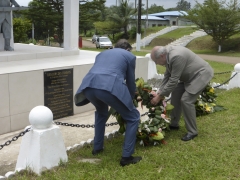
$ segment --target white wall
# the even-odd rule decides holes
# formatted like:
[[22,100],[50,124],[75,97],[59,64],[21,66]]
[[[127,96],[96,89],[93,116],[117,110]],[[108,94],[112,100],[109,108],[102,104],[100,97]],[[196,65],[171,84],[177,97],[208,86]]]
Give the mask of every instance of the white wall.
[[[10,132],[22,129],[29,125],[28,117],[30,112],[35,106],[44,105],[44,71],[49,71],[49,68],[39,70],[15,73],[3,74],[0,75],[0,100],[0,134],[4,134]],[[74,73],[73,76],[73,93],[76,92],[83,78],[92,66],[94,64],[84,64],[82,65],[73,66]],[[142,77],[146,81],[148,78],[148,58],[141,57],[143,58],[137,58],[136,67],[136,77]],[[95,109],[91,104],[87,104],[89,105],[78,107],[74,105],[74,114],[77,114]],[[62,69],[68,69],[71,67],[67,66],[68,67],[62,67],[56,68],[53,70]]]

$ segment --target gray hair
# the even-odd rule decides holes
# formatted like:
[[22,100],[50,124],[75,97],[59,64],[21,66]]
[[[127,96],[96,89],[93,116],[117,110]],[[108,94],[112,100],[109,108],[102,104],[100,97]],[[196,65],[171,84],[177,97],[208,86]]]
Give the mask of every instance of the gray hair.
[[159,59],[160,55],[166,54],[173,48],[170,46],[158,46],[158,48],[156,48],[156,49],[153,53],[153,58],[155,59]]

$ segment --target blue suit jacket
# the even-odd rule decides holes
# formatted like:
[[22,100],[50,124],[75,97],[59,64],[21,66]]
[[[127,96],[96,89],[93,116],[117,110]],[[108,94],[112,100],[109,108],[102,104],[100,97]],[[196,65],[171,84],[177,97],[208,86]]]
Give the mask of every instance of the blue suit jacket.
[[132,100],[134,97],[136,89],[135,80],[135,75],[136,57],[131,53],[126,50],[119,48],[115,48],[113,49],[107,50],[100,53],[96,56],[94,65],[93,66],[83,79],[81,84],[75,95],[74,100],[76,106],[81,106],[86,104],[90,102],[84,97],[83,90],[88,87],[98,89],[105,90],[109,92],[115,96],[124,104],[125,104],[128,109],[132,110],[133,106],[133,102]]

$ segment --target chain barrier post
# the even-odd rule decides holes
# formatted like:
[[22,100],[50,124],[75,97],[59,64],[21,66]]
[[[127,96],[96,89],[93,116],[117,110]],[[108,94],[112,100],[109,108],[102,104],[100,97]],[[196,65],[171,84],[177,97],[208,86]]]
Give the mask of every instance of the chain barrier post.
[[232,73],[231,77],[236,76],[230,80],[229,83],[229,89],[235,88],[236,87],[240,88],[240,63],[236,64],[234,67],[234,71]]
[[59,161],[67,162],[68,158],[66,152],[66,148],[59,127],[53,123],[53,116],[52,111],[48,108],[44,106],[37,106],[30,111],[29,117],[29,121],[32,126],[32,130],[24,136],[23,136],[18,157],[16,166],[16,170],[19,169],[26,169],[27,167],[37,174],[40,175],[43,170],[47,170],[59,165]]

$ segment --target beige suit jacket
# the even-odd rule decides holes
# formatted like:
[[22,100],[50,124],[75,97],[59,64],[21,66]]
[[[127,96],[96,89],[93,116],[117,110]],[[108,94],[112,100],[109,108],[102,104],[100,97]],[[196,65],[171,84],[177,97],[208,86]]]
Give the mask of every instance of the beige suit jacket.
[[168,46],[167,49],[167,58],[166,71],[164,75],[164,78],[161,84],[159,89],[162,96],[168,96],[172,92],[179,82],[180,81],[184,82],[185,89],[188,93],[195,94],[202,90],[209,82],[212,79],[213,75],[213,70],[209,64],[204,60],[202,59],[197,55],[188,49],[184,47],[180,46]]

